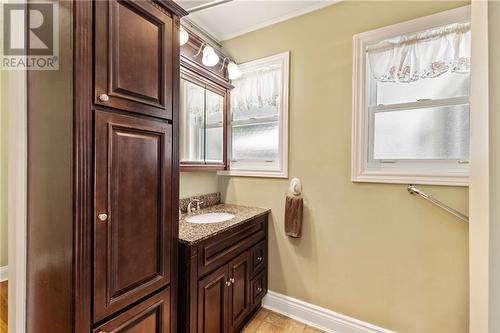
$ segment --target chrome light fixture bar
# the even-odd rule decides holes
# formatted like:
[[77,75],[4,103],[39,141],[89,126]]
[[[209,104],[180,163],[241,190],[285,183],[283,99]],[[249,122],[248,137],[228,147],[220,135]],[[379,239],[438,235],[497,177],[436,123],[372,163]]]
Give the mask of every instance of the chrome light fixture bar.
[[215,0],[213,1],[193,7],[187,10],[189,12],[187,13],[192,13],[200,11],[217,6],[221,5],[225,3],[231,2],[234,0]]

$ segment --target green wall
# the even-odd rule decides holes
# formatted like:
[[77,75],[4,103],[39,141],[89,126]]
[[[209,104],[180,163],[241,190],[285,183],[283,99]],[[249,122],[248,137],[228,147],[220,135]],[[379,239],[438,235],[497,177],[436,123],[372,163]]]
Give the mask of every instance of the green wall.
[[215,172],[184,172],[180,174],[180,198],[184,198],[198,195],[211,193],[218,192],[218,180],[217,176]]
[[[287,51],[291,54],[289,177],[300,177],[303,183],[305,205],[303,237],[297,240],[287,238],[283,231],[284,199],[289,180],[234,177],[219,177],[219,187],[226,202],[267,207],[272,209],[269,251],[270,260],[269,285],[270,290],[303,300],[389,329],[407,332],[466,332],[468,328],[468,228],[466,224],[436,207],[408,194],[404,185],[358,184],[350,182],[351,150],[352,38],[355,34],[467,4],[463,2],[408,2],[346,1],[309,14],[238,37],[223,44],[224,49],[239,63]],[[469,189],[456,187],[422,187],[467,214]]]

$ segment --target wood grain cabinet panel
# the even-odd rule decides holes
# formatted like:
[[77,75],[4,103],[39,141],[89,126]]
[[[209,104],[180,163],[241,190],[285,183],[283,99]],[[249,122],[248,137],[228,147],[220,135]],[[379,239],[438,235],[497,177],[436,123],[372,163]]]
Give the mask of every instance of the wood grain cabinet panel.
[[171,208],[171,125],[164,122],[137,118],[96,110],[95,131],[95,202],[94,235],[94,318],[98,321],[170,282],[170,240],[172,215]]
[[224,266],[204,278],[198,282],[198,333],[219,333],[226,332],[228,293],[228,285],[229,281],[228,276],[227,266]]
[[126,333],[163,333],[170,332],[170,289],[166,287],[166,289],[157,294],[106,323],[93,330],[94,333]]
[[267,242],[263,241],[265,242],[261,242],[254,246],[251,250],[251,274],[253,275],[262,269],[267,266],[266,259],[267,261]]
[[252,279],[250,283],[250,289],[251,307],[252,309],[258,306],[267,292],[267,270],[263,270]]
[[[172,119],[172,89],[173,71],[172,67],[173,47],[173,27],[173,18],[166,12],[161,10],[148,1],[131,1],[112,0],[108,1],[95,1],[96,21],[95,29],[96,33],[95,54],[95,103],[119,109],[168,119]],[[100,97],[107,94],[108,99]]]
[[249,282],[250,272],[250,255],[248,250],[236,258],[231,261],[228,266],[231,286],[229,290],[229,331],[232,332],[238,327],[250,312]]

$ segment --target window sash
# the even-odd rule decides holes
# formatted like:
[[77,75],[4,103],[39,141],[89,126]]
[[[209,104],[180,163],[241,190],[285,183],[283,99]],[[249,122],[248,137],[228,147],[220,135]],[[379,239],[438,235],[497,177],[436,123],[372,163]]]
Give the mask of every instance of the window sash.
[[403,168],[418,168],[432,170],[446,169],[468,171],[468,161],[453,159],[406,159],[378,160],[374,159],[374,119],[376,113],[404,110],[415,110],[436,107],[461,105],[468,104],[470,113],[470,99],[469,95],[464,96],[436,99],[423,99],[412,102],[388,104],[380,104],[376,105],[377,93],[377,82],[372,76],[368,68],[364,73],[367,85],[367,105],[365,109],[365,117],[367,136],[366,134],[367,141],[365,144],[367,156],[366,164],[369,169],[378,169],[397,170]]
[[[470,104],[466,98],[463,103],[443,104],[433,104],[415,105],[410,108],[402,107],[389,108],[378,111],[376,108],[368,108],[366,116],[367,122],[366,128],[367,132],[367,141],[366,145],[367,149],[367,166],[371,168],[375,167],[383,169],[397,169],[403,166],[407,168],[411,167],[426,168],[430,170],[434,168],[439,169],[447,167],[446,168],[467,170],[469,161],[460,159],[394,159],[386,160],[374,159],[374,151],[375,139],[374,141],[375,128],[374,124],[375,118],[375,114],[383,112],[387,112],[403,110],[408,111],[421,109],[425,109],[431,107],[462,105],[469,105],[469,115],[470,113]],[[407,104],[417,104],[415,103],[404,103]],[[429,167],[430,162],[433,166]]]
[[279,162],[280,156],[280,151],[282,144],[282,139],[280,135],[278,145],[278,157],[276,160],[258,159],[248,159],[240,160],[232,158],[232,141],[233,143],[232,129],[236,127],[241,127],[251,125],[277,124],[279,129],[280,125],[281,126],[280,122],[279,117],[264,117],[260,118],[251,118],[247,120],[240,120],[231,122],[230,131],[231,143],[230,148],[230,161],[241,165],[245,165],[250,168],[251,166],[258,167],[258,163],[264,163],[266,170],[270,164],[267,163],[275,163]]

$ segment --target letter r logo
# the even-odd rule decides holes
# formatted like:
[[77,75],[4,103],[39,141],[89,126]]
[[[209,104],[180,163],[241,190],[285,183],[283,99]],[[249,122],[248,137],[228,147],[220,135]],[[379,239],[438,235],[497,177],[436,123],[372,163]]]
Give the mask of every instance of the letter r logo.
[[53,54],[54,37],[54,17],[53,4],[49,3],[30,3],[29,5],[16,3],[4,4],[4,31],[3,35],[4,41],[4,55],[21,55],[40,56]]

